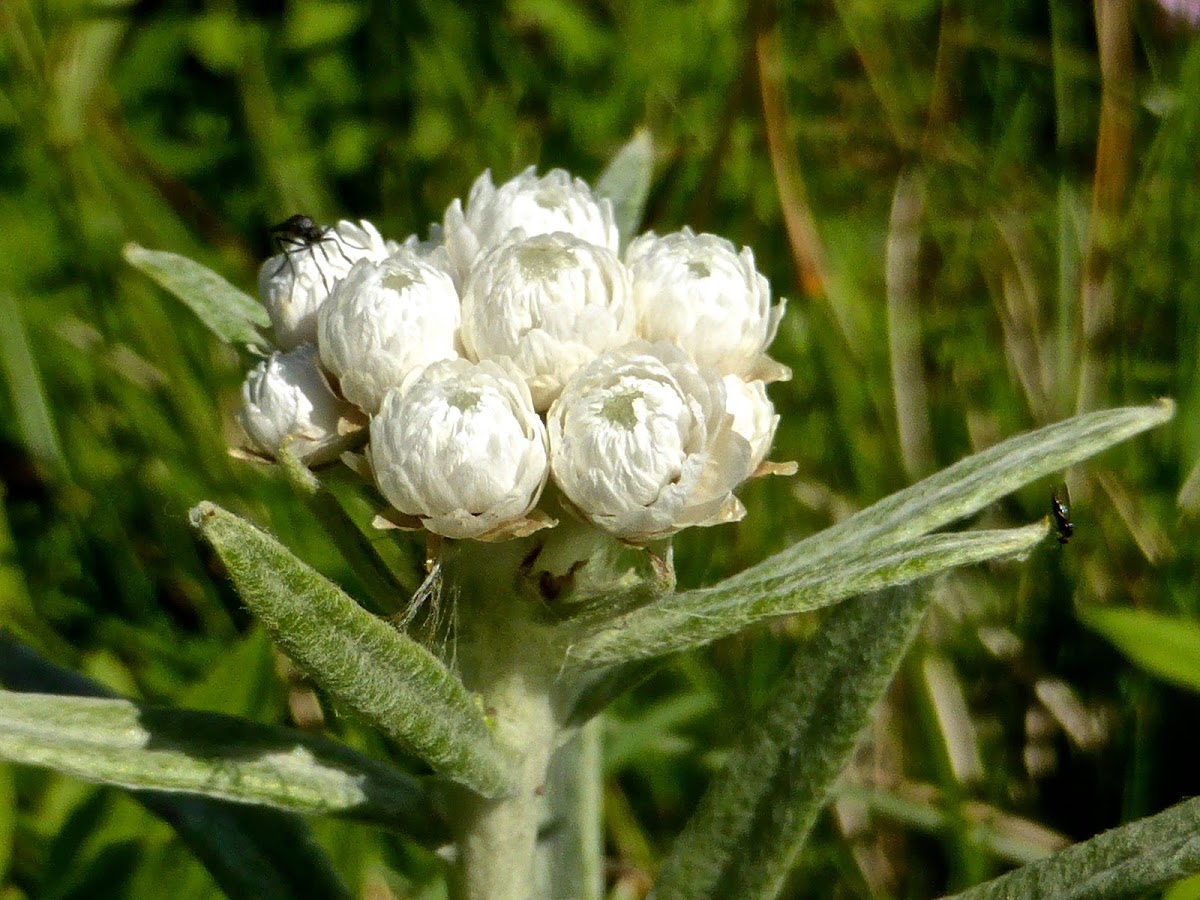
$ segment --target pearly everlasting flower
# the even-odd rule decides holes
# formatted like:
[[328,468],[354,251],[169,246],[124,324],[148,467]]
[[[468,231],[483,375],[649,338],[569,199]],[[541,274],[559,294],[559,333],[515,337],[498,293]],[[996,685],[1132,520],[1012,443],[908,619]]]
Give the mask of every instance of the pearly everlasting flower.
[[758,380],[748,382],[735,375],[727,375],[723,378],[726,394],[726,409],[733,419],[732,428],[750,444],[750,469],[753,473],[766,460],[780,419],[767,395],[765,382]]
[[324,237],[319,241],[286,247],[284,251],[266,260],[260,269],[258,280],[259,294],[273,325],[277,345],[285,350],[316,339],[318,311],[338,281],[347,274],[354,263],[361,259],[381,260],[399,247],[393,242],[385,242],[373,224],[364,220],[357,224],[344,220],[324,230]]
[[408,251],[403,250],[379,262],[361,261],[353,267],[321,309],[317,320],[321,361],[338,378],[342,395],[369,413],[376,412],[389,388],[399,385],[410,372],[435,361],[456,358],[460,307],[453,281],[444,269]]
[[342,423],[359,415],[350,404],[337,397],[318,368],[316,347],[311,344],[304,344],[286,353],[276,352],[253,368],[242,385],[243,407],[237,417],[253,446],[272,458],[286,445],[301,461],[313,464],[327,461],[337,456],[345,447]]
[[714,368],[723,374],[736,374],[748,379],[780,380],[791,376],[788,369],[766,356],[765,351],[776,334],[784,309],[783,300],[772,308],[769,283],[756,269],[752,251],[746,247],[739,253],[731,242],[711,234],[695,234],[688,228],[660,237],[651,232],[632,240],[625,255],[633,280],[633,291],[639,317],[639,336],[650,341],[667,340],[683,348],[701,368]]
[[508,238],[513,229],[521,228],[526,236],[557,232],[565,232],[615,252],[619,250],[619,236],[610,200],[597,198],[585,182],[560,169],[554,169],[539,178],[533,166],[497,188],[488,170],[472,186],[464,211],[461,200],[455,199],[446,210],[443,227],[443,239],[461,286],[464,283],[476,258]]
[[508,356],[528,382],[536,410],[546,411],[572,373],[603,351],[620,346],[633,338],[635,322],[628,272],[614,253],[560,231],[503,244],[478,260],[465,287],[462,303],[461,340],[467,357],[478,359]]
[[575,374],[547,414],[553,478],[569,501],[589,521],[625,540],[643,542],[667,536],[687,526],[715,524],[740,519],[746,511],[731,492],[750,472],[750,443],[733,429],[721,377],[713,370],[701,371],[681,350],[669,344],[638,341],[602,355]]
[[436,363],[413,375],[400,387],[389,390],[378,414],[371,420],[369,454],[380,492],[401,514],[419,519],[428,530],[447,537],[484,539],[517,536],[552,523],[528,518],[544,487],[548,476],[548,446],[545,426],[534,410],[525,382],[506,360],[471,363],[462,359]]

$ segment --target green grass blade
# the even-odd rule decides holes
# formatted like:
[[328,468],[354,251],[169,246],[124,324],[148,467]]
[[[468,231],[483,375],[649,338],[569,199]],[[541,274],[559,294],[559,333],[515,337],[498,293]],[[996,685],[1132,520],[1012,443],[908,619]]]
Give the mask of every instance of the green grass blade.
[[192,510],[192,520],[224,562],[241,597],[292,660],[333,697],[427,760],[435,771],[487,797],[497,797],[510,788],[512,773],[508,758],[496,747],[479,704],[454,673],[423,647],[363,609],[335,585],[296,558],[290,551],[253,525],[212,504],[203,503]]
[[18,304],[13,296],[0,290],[0,369],[6,377],[16,421],[17,431],[31,455],[56,476],[66,475],[67,469],[36,361],[24,327]]
[[219,275],[201,264],[186,257],[163,251],[153,251],[132,243],[125,246],[123,253],[126,260],[184,303],[222,341],[232,344],[244,344],[266,349],[270,346],[254,326],[267,327],[271,323],[265,309],[253,298],[235,287]]
[[618,617],[593,635],[577,642],[571,649],[572,664],[584,668],[611,665],[686,650],[735,633],[751,625],[778,616],[804,612],[827,606],[855,595],[909,583],[952,568],[1027,552],[1048,534],[1048,522],[1044,521],[1015,529],[943,534],[919,538],[880,550],[872,550],[839,560],[835,566],[827,562],[799,567],[795,572],[752,584],[729,584],[681,593]]
[[313,815],[335,815],[401,828],[427,840],[438,819],[419,781],[332,741],[224,715],[141,705],[125,700],[0,691],[0,759],[48,768],[85,779],[135,790],[156,790],[188,793]]
[[1081,415],[1017,436],[964,459],[910,487],[889,496],[841,522],[755,565],[725,582],[743,584],[773,577],[840,553],[883,547],[926,533],[976,513],[994,501],[1038,479],[1070,467],[1136,435],[1171,420],[1176,406],[1169,398],[1148,406],[1119,408]]
[[404,609],[410,592],[405,592],[366,536],[356,525],[338,500],[321,482],[314,473],[305,466],[285,447],[278,453],[278,462],[286,479],[320,523],[321,527],[341,553],[373,603],[373,610],[384,615],[393,615]]
[[1058,900],[1118,900],[1122,898],[1147,896],[1177,880],[1200,872],[1200,798],[1193,798],[1176,805],[1159,814],[1113,829],[1043,860],[1032,863],[1003,876],[955,895],[947,900],[1004,900],[1021,897],[1052,897]]
[[777,896],[832,787],[848,763],[860,735],[916,633],[930,596],[928,590],[908,588],[857,597],[834,609],[810,644],[800,647],[774,698],[746,731],[706,793],[662,869],[653,895],[660,900],[718,897],[761,898]]
[[1152,674],[1193,691],[1200,691],[1200,624],[1194,621],[1138,609],[1110,608],[1083,608],[1077,613],[1085,625],[1103,635],[1135,664]]
[[621,148],[597,180],[595,190],[598,195],[611,200],[620,236],[621,247],[625,247],[639,228],[649,193],[653,171],[653,144],[649,130],[644,128],[637,131],[631,140]]
[[[157,817],[168,823],[228,897],[238,900],[288,900],[301,895],[348,899],[349,893],[304,821],[297,816],[271,809],[159,791],[135,791],[131,796]],[[56,666],[0,630],[0,684],[18,691],[51,691],[83,696],[113,698],[112,692],[78,674]]]

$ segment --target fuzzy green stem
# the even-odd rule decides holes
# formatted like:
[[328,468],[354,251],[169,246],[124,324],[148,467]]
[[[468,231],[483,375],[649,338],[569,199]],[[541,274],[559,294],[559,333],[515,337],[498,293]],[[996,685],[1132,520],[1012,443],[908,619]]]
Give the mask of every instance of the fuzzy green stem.
[[458,849],[453,896],[467,900],[530,900],[538,895],[535,861],[547,770],[560,730],[553,695],[561,654],[546,628],[531,620],[527,581],[521,576],[521,562],[528,549],[520,540],[507,545],[451,549],[442,556],[445,590],[453,592],[459,605],[458,666],[464,683],[481,697],[496,742],[515,761],[515,788],[509,795],[488,801],[472,791],[453,787],[448,798]]
[[536,896],[535,853],[542,810],[545,777],[557,729],[548,695],[525,680],[520,673],[510,673],[509,677],[495,684],[488,692],[489,711],[495,709],[495,718],[511,740],[505,741],[520,754],[516,791],[510,796],[490,801],[466,790],[460,791],[455,815],[458,849],[455,896],[472,900],[527,900]]

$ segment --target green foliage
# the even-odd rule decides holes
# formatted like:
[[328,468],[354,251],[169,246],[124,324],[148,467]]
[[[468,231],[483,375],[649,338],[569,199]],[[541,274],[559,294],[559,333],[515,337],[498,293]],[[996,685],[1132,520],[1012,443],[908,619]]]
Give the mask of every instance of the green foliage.
[[346,594],[256,527],[206,502],[192,510],[193,521],[227,566],[239,594],[284,650],[334,698],[367,719],[387,735],[414,750],[439,773],[490,798],[505,792],[511,784],[511,765],[494,743],[482,710],[456,676],[428,650],[360,607]]
[[1134,609],[1115,608],[1111,609],[1084,609],[1080,617],[1084,623],[1106,637],[1137,665],[1154,675],[1195,691],[1200,691],[1200,625],[1193,621]]
[[655,893],[665,898],[777,897],[834,782],[844,771],[860,735],[892,679],[929,603],[930,591],[903,589],[859,596],[838,606],[823,624],[815,640],[795,657],[790,670],[755,726],[745,732],[675,846],[660,875]]
[[[130,242],[200,262],[246,295],[269,245],[265,227],[291,213],[372,218],[390,238],[422,230],[487,166],[501,179],[534,162],[594,177],[640,127],[655,138],[645,228],[714,230],[748,246],[790,309],[774,351],[798,376],[771,391],[782,417],[775,457],[799,461],[800,476],[748,485],[745,523],[680,536],[675,548],[682,597],[767,560],[789,569],[864,510],[923,474],[1079,412],[1175,396],[1180,413],[1169,427],[1068,473],[1076,537],[1031,551],[1024,563],[946,578],[867,740],[873,766],[854,766],[786,878],[788,896],[931,896],[968,888],[1019,862],[1165,808],[1194,789],[1194,760],[1178,751],[1177,724],[1194,717],[1191,627],[1200,611],[1195,519],[1200,509],[1200,256],[1195,148],[1200,142],[1200,40],[1153,3],[1101,5],[1118,13],[1099,25],[1089,4],[736,4],[513,2],[480,8],[446,3],[104,6],[12,0],[0,18],[0,382],[0,613],[5,625],[58,662],[154,707],[190,704],[279,726],[315,706],[314,727],[375,759],[410,765],[360,718],[319,717],[330,697],[282,676],[208,548],[196,540],[185,512],[205,496],[268,528],[302,560],[382,613],[421,581],[422,546],[366,532],[375,501],[323,474],[316,492],[225,455],[240,439],[231,412],[247,360],[120,259]],[[151,792],[132,803],[108,789],[6,764],[0,771],[0,895],[39,896],[213,896],[214,880],[231,896],[361,895],[373,890],[425,897],[443,891],[440,860],[390,831],[303,825],[294,816]],[[604,783],[609,889],[634,894],[658,870],[699,798],[813,639],[817,616],[789,617],[670,660],[594,671],[578,717],[608,705],[609,766]],[[1045,517],[1050,484],[1036,483],[977,507],[985,535]],[[923,662],[937,657],[966,714],[956,720],[923,697]],[[244,299],[209,311],[232,343],[261,345]],[[960,741],[978,756],[981,775],[956,774],[945,748]],[[1155,883],[1091,856],[1087,865],[1140,891]],[[1045,703],[1047,684],[1067,691],[1076,719]],[[907,273],[887,267],[888,247],[911,250]],[[892,214],[902,176],[914,216]],[[1068,725],[1109,721],[1082,744]],[[912,519],[914,549],[934,526]]]
[[986,900],[1023,896],[1061,897],[1065,900],[1116,900],[1120,898],[1144,896],[1196,871],[1200,863],[1200,800],[1193,799],[1178,804],[1159,814],[1107,832],[1045,860],[1033,863],[1008,875],[955,895],[953,900]]
[[124,248],[124,257],[132,265],[147,274],[157,283],[183,301],[218,338],[227,343],[244,344],[262,349],[269,346],[253,326],[264,328],[270,324],[266,311],[255,299],[234,287],[214,272],[187,258],[172,253],[150,250],[131,244]]
[[131,789],[189,793],[314,815],[337,815],[400,827],[420,835],[431,835],[437,817],[418,782],[333,742],[226,716],[136,705],[128,701],[0,691],[0,757]]

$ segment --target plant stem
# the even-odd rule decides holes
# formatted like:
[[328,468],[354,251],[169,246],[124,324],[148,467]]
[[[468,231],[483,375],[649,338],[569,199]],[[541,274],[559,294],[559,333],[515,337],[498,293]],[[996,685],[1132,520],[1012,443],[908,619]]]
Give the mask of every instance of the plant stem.
[[458,864],[454,896],[476,900],[526,900],[535,896],[535,853],[542,809],[545,776],[557,729],[547,694],[529,690],[522,678],[515,676],[489,690],[489,711],[494,709],[497,725],[509,734],[511,747],[519,736],[522,747],[512,747],[519,752],[517,790],[510,796],[490,801],[463,789],[456,809],[454,826],[458,843]]
[[537,896],[535,864],[538,833],[542,820],[547,769],[560,732],[553,692],[561,655],[547,630],[532,619],[533,605],[520,566],[528,547],[519,540],[502,547],[488,545],[486,553],[479,553],[480,546],[461,550],[449,547],[442,557],[444,588],[460,606],[457,663],[465,685],[479,695],[491,723],[494,740],[513,758],[516,788],[510,795],[489,801],[464,788],[449,788],[450,815],[458,846],[458,858],[452,896],[469,900],[525,900]]

